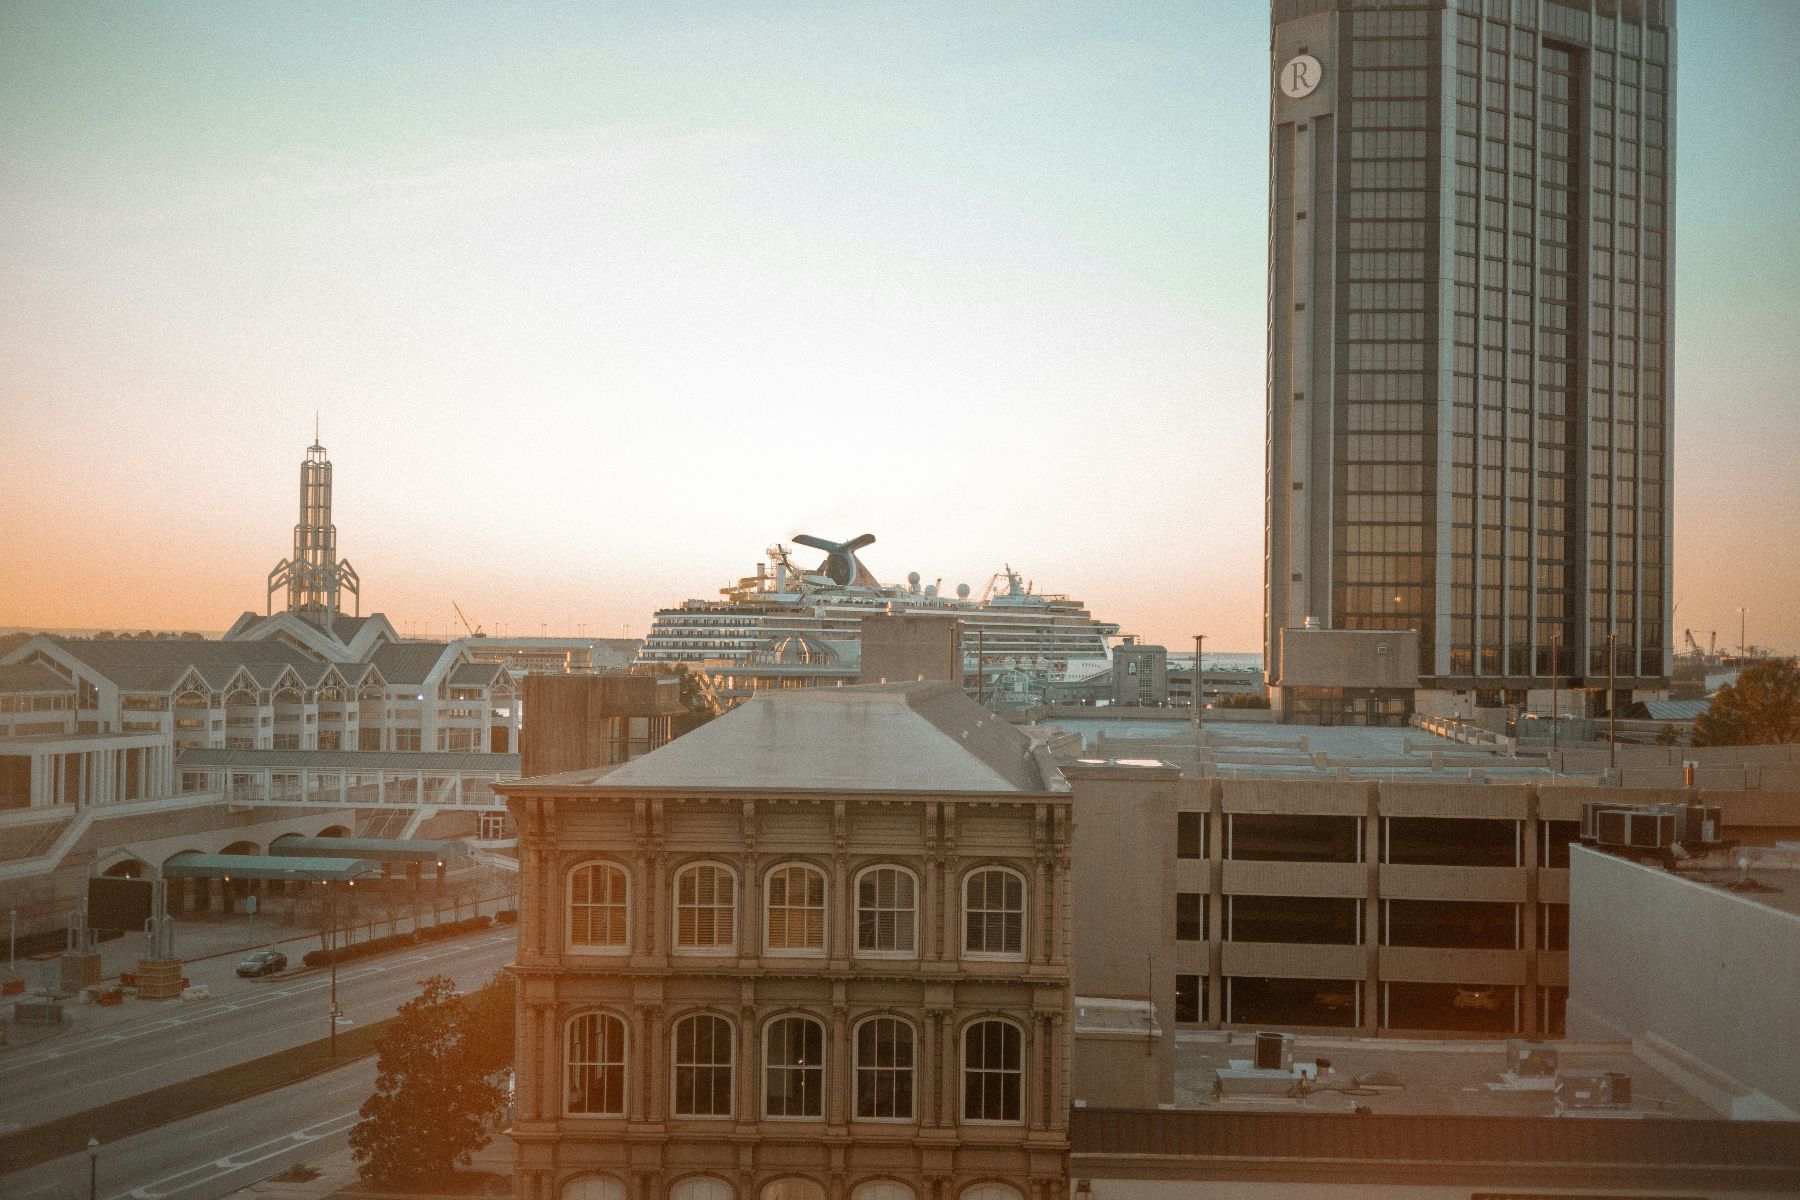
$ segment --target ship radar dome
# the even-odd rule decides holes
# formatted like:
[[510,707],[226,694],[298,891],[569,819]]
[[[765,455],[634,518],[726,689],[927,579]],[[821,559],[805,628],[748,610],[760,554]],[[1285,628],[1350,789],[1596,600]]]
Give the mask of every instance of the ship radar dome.
[[968,599],[971,594],[971,588],[969,584],[965,583],[958,583],[956,590],[957,597],[961,599]]
[[916,593],[920,590],[921,574],[916,570],[909,573],[907,577],[910,592]]

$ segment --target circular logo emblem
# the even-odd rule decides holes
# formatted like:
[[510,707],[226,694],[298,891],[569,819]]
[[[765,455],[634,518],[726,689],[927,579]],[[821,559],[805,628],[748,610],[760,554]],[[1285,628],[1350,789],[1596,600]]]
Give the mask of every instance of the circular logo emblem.
[[1322,66],[1316,58],[1306,53],[1292,59],[1281,68],[1278,78],[1280,88],[1284,95],[1292,99],[1301,99],[1311,94],[1322,80]]

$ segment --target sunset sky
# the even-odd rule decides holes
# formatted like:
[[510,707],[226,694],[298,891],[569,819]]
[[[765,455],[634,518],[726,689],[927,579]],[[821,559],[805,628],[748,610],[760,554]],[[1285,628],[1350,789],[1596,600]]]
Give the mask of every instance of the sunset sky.
[[[386,611],[404,632],[449,632],[453,599],[490,631],[642,635],[654,608],[715,591],[795,532],[879,538],[862,557],[880,576],[982,584],[1005,562],[1139,634],[1181,648],[1199,630],[1220,650],[1259,649],[1263,494],[1268,8],[1261,0],[1059,3],[158,4],[15,3],[0,13],[0,625],[222,629],[243,609],[263,609],[263,577],[290,546],[298,470],[317,413],[336,469],[339,546],[363,576],[363,611]],[[1783,0],[1684,3],[1679,37],[1675,368],[1676,624],[1735,645],[1743,605],[1751,641],[1800,651],[1800,334],[1800,97],[1788,59],[1800,41],[1800,5]]]

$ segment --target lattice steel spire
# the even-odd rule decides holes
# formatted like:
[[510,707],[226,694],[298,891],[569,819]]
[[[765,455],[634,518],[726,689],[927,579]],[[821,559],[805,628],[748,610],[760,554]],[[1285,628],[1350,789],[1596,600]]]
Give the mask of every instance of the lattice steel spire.
[[272,614],[273,596],[284,587],[287,592],[287,611],[299,613],[327,628],[340,609],[339,593],[347,591],[356,598],[356,614],[360,616],[359,577],[347,560],[336,559],[336,530],[331,518],[332,466],[320,441],[315,417],[315,439],[300,467],[299,523],[294,527],[292,556],[279,562],[268,576],[267,607]]

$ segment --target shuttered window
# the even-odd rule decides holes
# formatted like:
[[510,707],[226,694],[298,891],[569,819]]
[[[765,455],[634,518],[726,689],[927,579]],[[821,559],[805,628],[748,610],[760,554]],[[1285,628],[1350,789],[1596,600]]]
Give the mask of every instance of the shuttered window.
[[1024,924],[1024,880],[1016,873],[1002,868],[991,868],[972,872],[965,881],[965,951],[970,954],[1000,956],[1022,956]]
[[729,949],[735,944],[735,876],[726,868],[716,864],[701,863],[688,866],[678,873],[676,887],[676,949]]
[[627,876],[623,870],[611,864],[595,863],[575,868],[570,879],[568,922],[568,939],[570,947],[576,949],[625,949],[628,944]]
[[769,873],[766,884],[766,943],[769,950],[793,952],[823,951],[825,947],[825,880],[821,871],[805,865],[794,864],[778,867]]
[[917,954],[916,933],[916,883],[911,873],[897,867],[877,867],[865,871],[859,876],[857,886],[857,948],[859,952],[912,955]]

